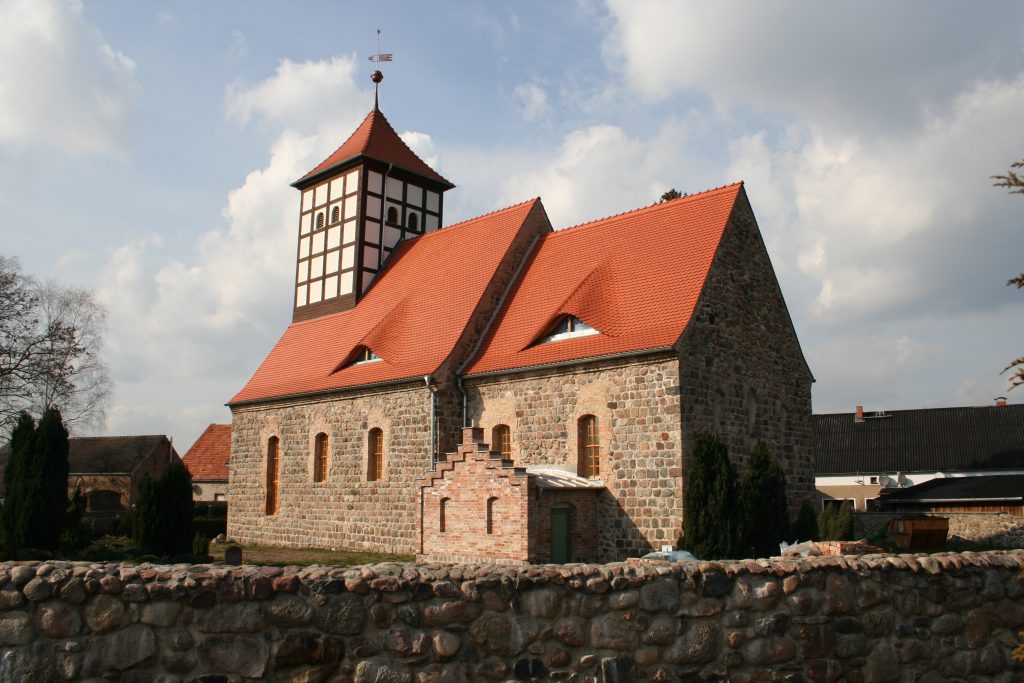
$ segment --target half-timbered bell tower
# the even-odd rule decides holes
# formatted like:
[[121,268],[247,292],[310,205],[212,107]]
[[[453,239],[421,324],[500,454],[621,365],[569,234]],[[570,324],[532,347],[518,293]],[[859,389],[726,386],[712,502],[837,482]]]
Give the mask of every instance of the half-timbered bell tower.
[[350,309],[358,303],[401,240],[438,229],[442,224],[443,193],[455,186],[434,171],[403,142],[376,105],[354,133],[328,158],[292,185],[301,191],[298,233],[297,268],[293,322]]

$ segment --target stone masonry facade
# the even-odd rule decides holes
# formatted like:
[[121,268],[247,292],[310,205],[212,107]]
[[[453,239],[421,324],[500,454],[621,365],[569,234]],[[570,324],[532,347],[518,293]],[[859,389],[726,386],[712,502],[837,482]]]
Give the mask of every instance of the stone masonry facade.
[[600,561],[613,561],[659,549],[661,544],[675,544],[682,527],[682,474],[678,397],[678,363],[671,353],[660,357],[587,363],[569,368],[554,368],[488,378],[471,378],[466,382],[470,417],[487,432],[500,423],[510,427],[512,460],[518,466],[539,465],[565,466],[576,472],[578,443],[577,421],[585,415],[596,416],[599,434],[600,479],[607,488],[599,497],[599,526],[596,531]]
[[329,681],[333,683],[564,680],[585,683],[648,681],[779,681],[891,683],[1014,682],[1022,672],[1010,655],[1024,622],[1024,550],[982,553],[840,557],[732,562],[661,562],[517,567],[392,564],[342,568],[32,562],[0,564],[0,680],[45,683],[110,680],[173,683],[189,681]]
[[568,508],[571,516],[571,562],[595,561],[597,557],[598,499],[599,489],[539,489],[535,477],[489,449],[482,428],[465,428],[461,447],[418,484],[418,502],[420,507],[417,558],[424,561],[514,563],[543,563],[551,561],[551,516],[553,507]]
[[[288,546],[340,547],[402,553],[414,553],[415,512],[414,481],[430,469],[430,416],[431,394],[422,381],[401,386],[332,397],[247,408],[235,408],[233,418],[228,535],[238,542]],[[280,476],[278,512],[266,515],[267,442],[274,435],[279,439]],[[368,481],[368,433],[376,427],[383,431],[383,475],[379,481]],[[328,471],[324,482],[315,483],[313,478],[314,440],[320,432],[328,436]]]
[[686,458],[691,453],[697,432],[708,427],[723,438],[741,474],[755,442],[760,438],[779,459],[787,475],[787,489],[791,514],[795,514],[800,502],[814,493],[811,411],[811,373],[807,366],[780,289],[745,193],[741,193],[727,226],[699,300],[695,315],[680,341],[679,395],[681,408],[682,452]]

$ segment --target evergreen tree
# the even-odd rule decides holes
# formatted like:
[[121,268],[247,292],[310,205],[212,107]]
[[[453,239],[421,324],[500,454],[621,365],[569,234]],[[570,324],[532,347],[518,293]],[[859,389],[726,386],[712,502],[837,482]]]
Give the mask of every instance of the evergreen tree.
[[193,540],[193,509],[191,477],[187,469],[180,461],[176,461],[166,469],[159,479],[153,480],[148,474],[142,481],[133,524],[133,539],[136,545],[150,549],[158,554],[168,556],[190,553]]
[[28,466],[34,446],[35,434],[35,422],[29,414],[22,412],[11,435],[11,454],[4,475],[6,490],[6,495],[1,517],[5,545],[9,554],[14,558],[26,546],[27,528],[29,518],[30,498],[27,489]]
[[29,518],[26,542],[29,547],[50,550],[58,550],[68,505],[67,487],[68,477],[68,432],[57,408],[48,408],[37,426],[29,467],[30,497],[32,512]]
[[779,553],[779,543],[786,539],[789,525],[786,490],[786,477],[781,465],[763,442],[758,440],[753,449],[748,466],[740,486],[740,499],[742,508],[744,540],[743,547],[753,557],[770,557]]
[[841,505],[837,515],[835,516],[833,530],[834,540],[839,540],[846,541],[853,540],[854,535],[853,512],[852,502],[846,499]]
[[794,542],[815,541],[819,539],[817,522],[812,504],[809,499],[805,498],[801,503],[797,515],[790,528],[790,535],[794,538]]
[[835,512],[833,504],[827,504],[819,514],[817,520],[817,536],[818,540],[827,541],[835,540]]
[[736,471],[728,456],[727,449],[718,436],[704,429],[697,436],[694,450],[687,474],[684,509],[684,536],[686,548],[700,559],[717,559],[735,557],[740,546],[740,535],[741,527],[737,494]]

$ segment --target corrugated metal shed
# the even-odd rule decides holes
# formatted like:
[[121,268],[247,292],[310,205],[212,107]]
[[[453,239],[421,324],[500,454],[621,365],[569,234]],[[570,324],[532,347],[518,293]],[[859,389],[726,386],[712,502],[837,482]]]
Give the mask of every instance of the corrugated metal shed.
[[876,472],[882,473],[936,471],[975,471],[1024,469],[1024,404],[986,407],[964,407],[889,411],[882,418],[867,412],[863,422],[856,422],[855,413],[813,415],[815,474],[819,476]]

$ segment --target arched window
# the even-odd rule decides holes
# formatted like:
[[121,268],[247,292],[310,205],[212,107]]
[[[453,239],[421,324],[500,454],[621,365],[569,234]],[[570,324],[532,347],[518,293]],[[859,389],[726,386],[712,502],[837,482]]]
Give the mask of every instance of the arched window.
[[266,494],[266,515],[273,515],[278,511],[279,503],[279,476],[280,470],[279,447],[279,441],[278,437],[274,436],[268,439],[267,446]]
[[500,424],[493,427],[492,432],[492,436],[491,447],[494,452],[500,453],[503,459],[511,459],[511,447],[510,428],[506,425]]
[[383,465],[383,434],[381,428],[374,428],[369,431],[368,442],[368,454],[367,481],[378,481],[382,479]]
[[316,228],[319,229],[324,227],[324,221],[325,217],[323,212],[318,212],[316,219]]
[[416,213],[410,212],[407,217],[407,227],[412,230],[418,230],[419,224],[418,220],[418,216]]
[[320,433],[315,436],[314,459],[314,467],[313,478],[314,482],[320,483],[326,481],[328,469],[328,436],[324,433]]
[[492,497],[487,500],[486,515],[486,534],[494,534],[494,520],[495,508],[498,500],[496,497]]
[[398,212],[396,207],[390,206],[387,210],[387,215],[386,219],[388,223],[398,223]]
[[446,511],[450,498],[444,498],[440,501],[439,508],[439,531],[443,534],[446,530]]
[[600,478],[600,450],[598,436],[597,418],[593,415],[586,415],[579,418],[578,423],[578,475],[587,478]]
[[340,207],[336,206],[331,209],[331,224],[339,222],[340,218]]

